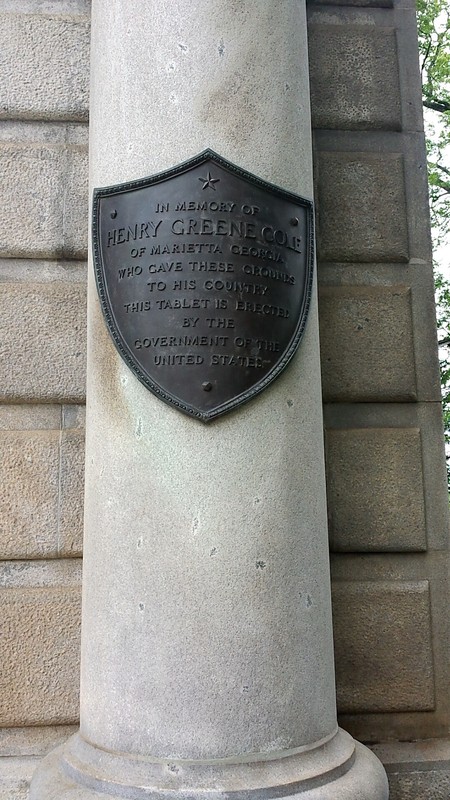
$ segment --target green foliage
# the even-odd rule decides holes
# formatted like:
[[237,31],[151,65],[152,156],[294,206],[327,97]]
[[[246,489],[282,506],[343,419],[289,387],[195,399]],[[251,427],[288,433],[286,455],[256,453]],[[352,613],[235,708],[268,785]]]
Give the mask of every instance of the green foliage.
[[422,78],[424,108],[429,111],[425,115],[426,122],[429,180],[433,234],[435,246],[445,243],[450,235],[450,158],[448,150],[450,146],[450,13],[448,0],[418,0],[417,4],[420,62]]
[[[439,350],[440,358],[441,382],[445,437],[448,446],[450,443],[450,282],[442,277],[439,273],[435,273],[435,281],[437,308],[437,315]],[[447,457],[447,469],[450,482],[450,468],[449,457]]]
[[449,56],[450,30],[448,0],[417,0],[417,14],[419,33],[419,45],[423,85],[424,105],[440,112],[450,111],[450,95],[448,82],[450,77]]

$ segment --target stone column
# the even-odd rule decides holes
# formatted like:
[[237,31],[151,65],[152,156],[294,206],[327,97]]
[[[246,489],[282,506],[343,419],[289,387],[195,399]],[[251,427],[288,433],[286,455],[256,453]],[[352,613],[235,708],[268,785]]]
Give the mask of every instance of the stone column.
[[[305,335],[293,362],[273,384],[247,405],[205,425],[158,400],[137,380],[117,353],[102,317],[90,266],[85,546],[80,733],[43,762],[32,783],[31,800],[115,798],[259,796],[301,795],[303,800],[387,799],[385,772],[373,755],[336,726],[316,301],[314,297]],[[312,194],[308,69],[304,0],[167,0],[159,4],[140,0],[92,0],[91,188],[123,182],[164,170],[208,148],[270,182],[309,198]]]

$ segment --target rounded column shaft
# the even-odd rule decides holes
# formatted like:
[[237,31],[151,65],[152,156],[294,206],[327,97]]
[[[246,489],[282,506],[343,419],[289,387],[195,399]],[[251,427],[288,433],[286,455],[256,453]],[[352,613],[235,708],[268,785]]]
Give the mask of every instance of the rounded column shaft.
[[[266,793],[286,783],[285,793],[305,792],[304,798],[386,798],[383,770],[361,750],[357,759],[370,762],[371,788],[351,794],[355,744],[348,735],[337,734],[332,643],[317,314],[315,291],[304,337],[291,364],[276,381],[248,404],[206,425],[161,402],[142,385],[119,356],[104,323],[90,266],[85,540],[80,737],[48,762],[48,771],[61,770],[59,794],[53,794],[44,770],[35,780],[32,798],[50,797],[91,798],[90,789],[126,797],[175,796],[189,787],[190,795],[201,797],[204,791]],[[146,3],[141,0],[92,0],[91,188],[140,178],[171,167],[209,147],[255,175],[306,197],[313,197],[305,3],[298,0],[167,0],[163,3]],[[327,773],[334,788],[323,793]]]

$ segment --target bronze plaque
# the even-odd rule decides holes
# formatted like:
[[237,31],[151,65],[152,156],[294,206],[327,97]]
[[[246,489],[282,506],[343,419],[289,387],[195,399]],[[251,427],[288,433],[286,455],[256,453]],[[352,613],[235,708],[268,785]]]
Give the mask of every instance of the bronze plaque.
[[304,329],[308,310],[313,272],[313,213],[310,201],[265,182],[209,150],[161,174],[94,191],[93,234],[96,280],[105,320],[119,353],[140,381],[161,399],[205,422],[251,399],[277,377],[295,353]]

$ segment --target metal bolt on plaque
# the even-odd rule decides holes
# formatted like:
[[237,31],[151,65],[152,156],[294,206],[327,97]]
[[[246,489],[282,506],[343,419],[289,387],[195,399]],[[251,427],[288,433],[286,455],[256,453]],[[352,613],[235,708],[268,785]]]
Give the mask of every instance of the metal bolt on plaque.
[[243,404],[267,387],[284,369],[296,351],[306,323],[313,275],[313,211],[311,201],[268,183],[222,158],[209,149],[196,157],[155,176],[93,191],[93,243],[97,286],[105,320],[116,347],[131,370],[146,387],[164,401],[205,422]]

